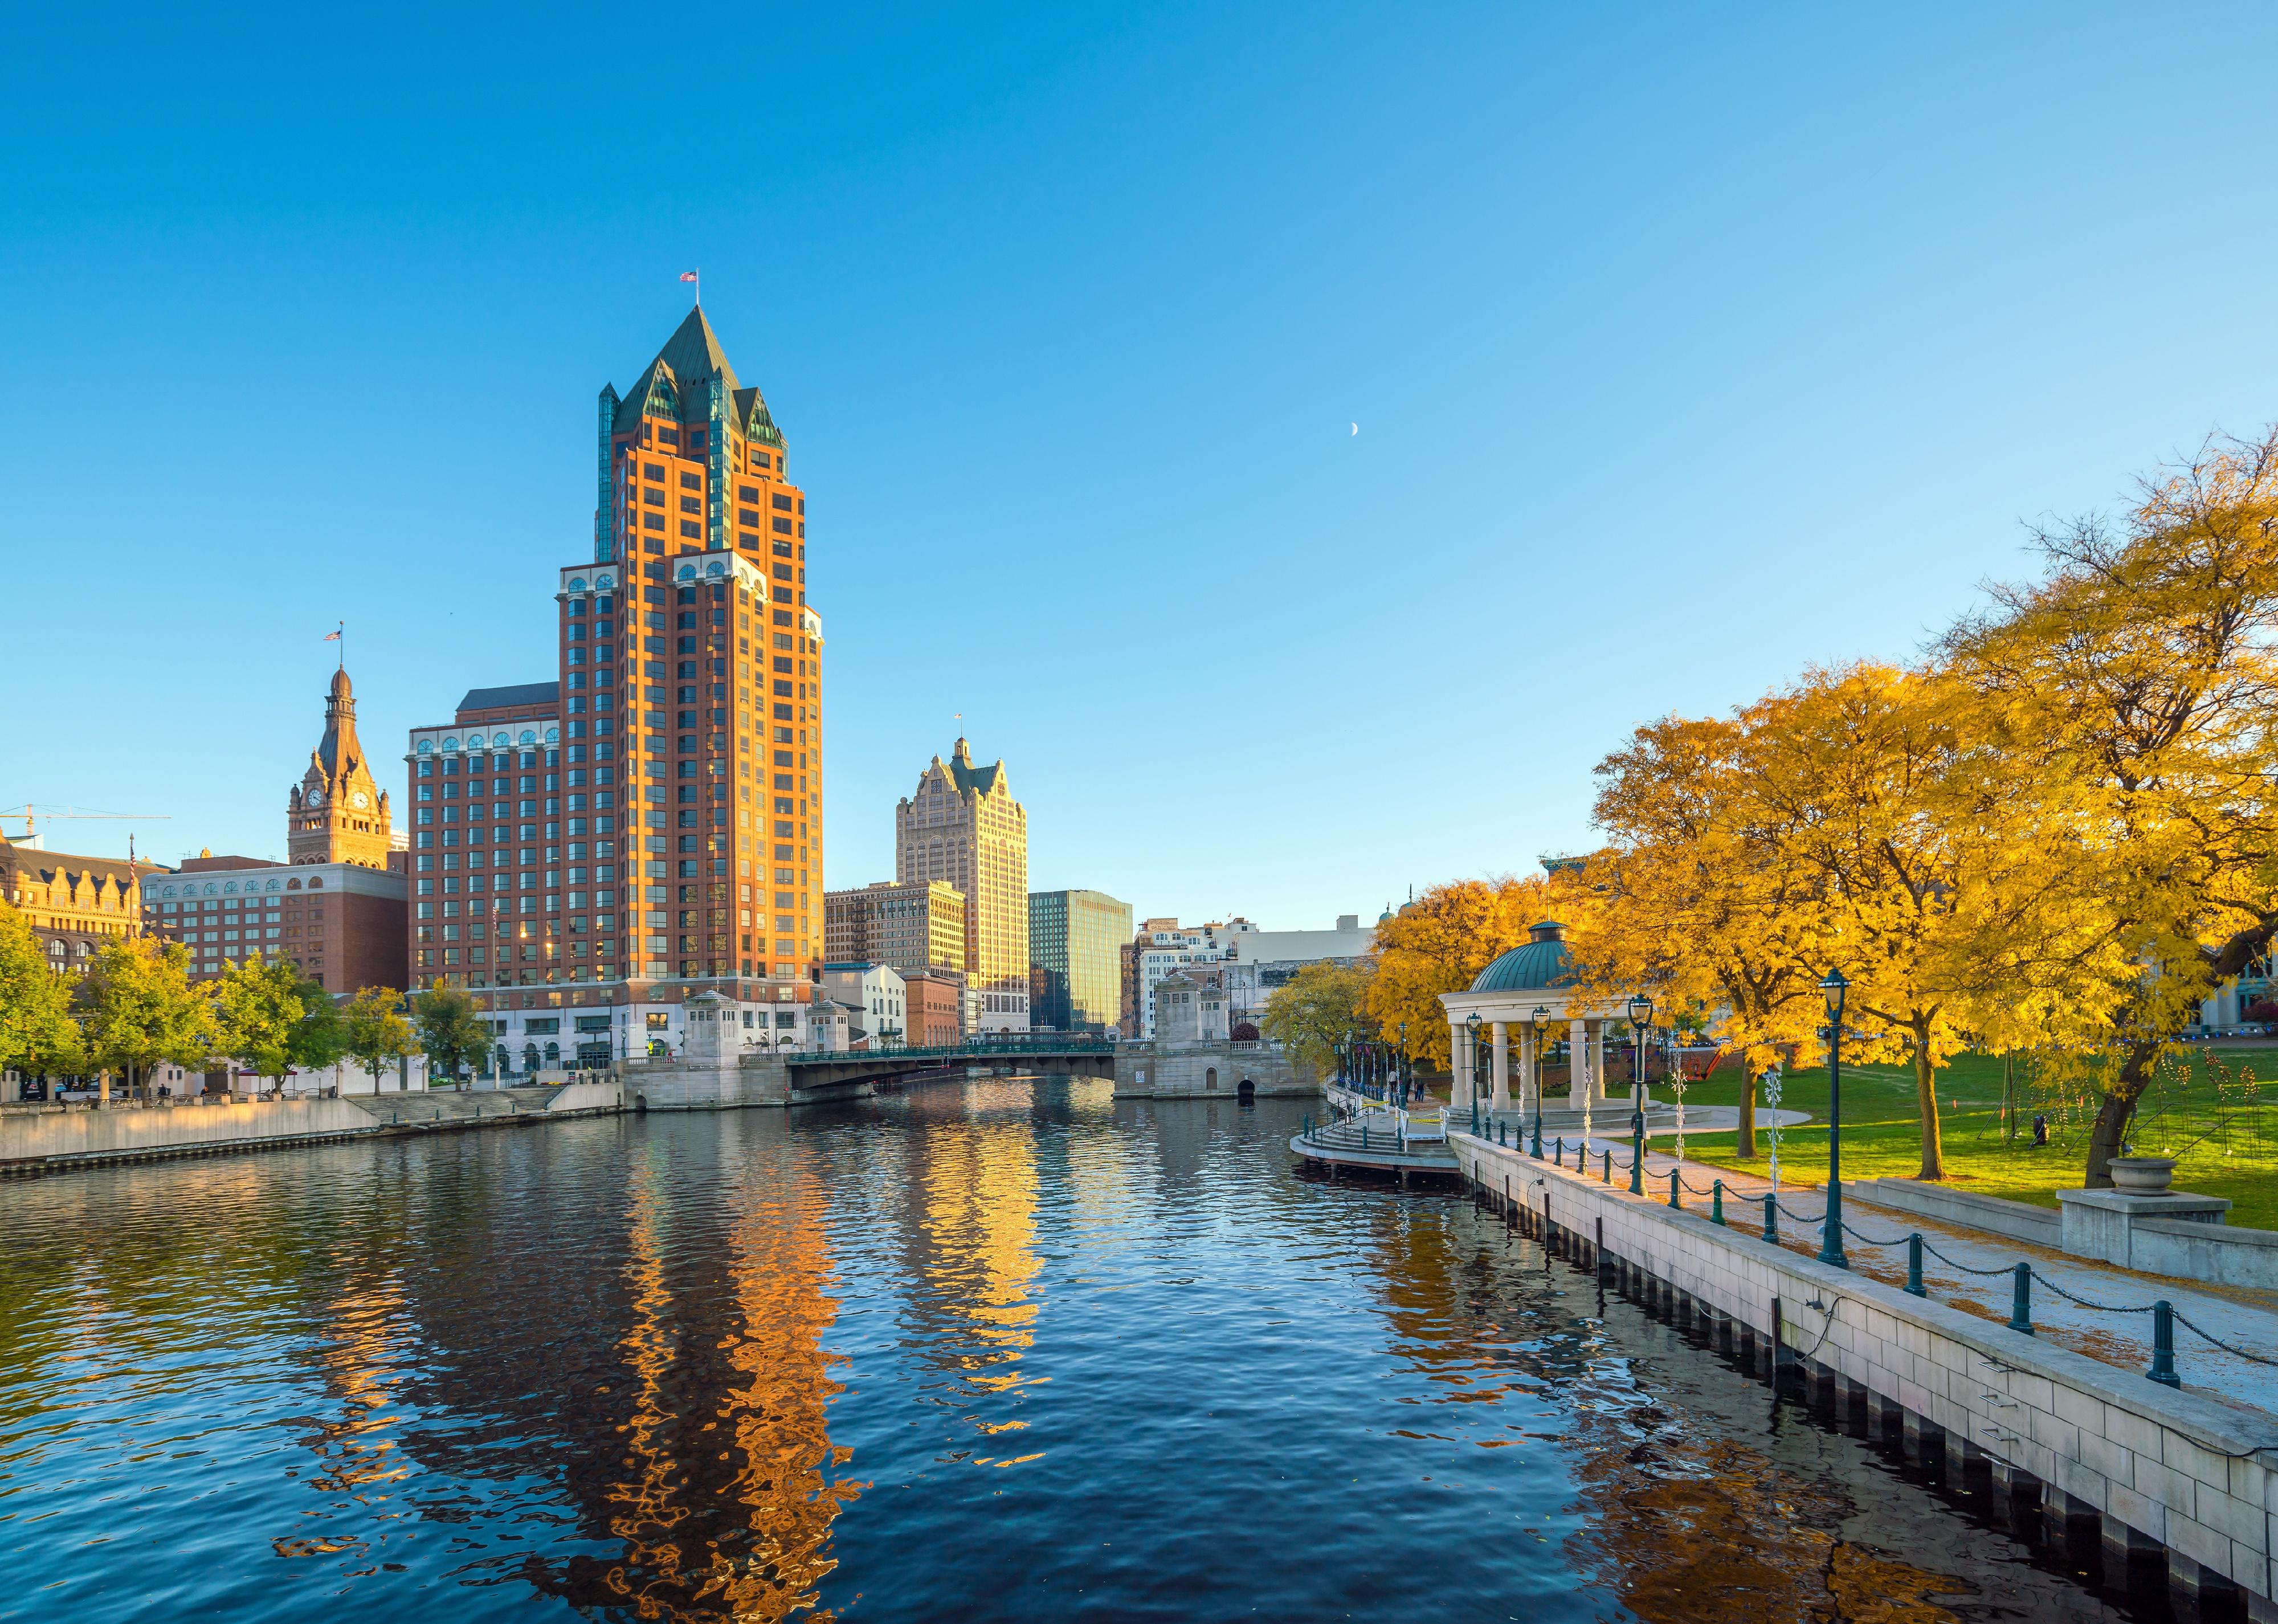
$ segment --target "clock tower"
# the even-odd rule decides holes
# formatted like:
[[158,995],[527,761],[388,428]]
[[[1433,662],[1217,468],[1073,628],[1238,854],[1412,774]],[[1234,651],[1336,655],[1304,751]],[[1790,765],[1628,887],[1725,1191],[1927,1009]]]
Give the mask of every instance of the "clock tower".
[[377,786],[355,732],[353,689],[343,667],[333,678],[326,703],[325,732],[301,783],[291,791],[288,808],[288,859],[294,864],[339,862],[386,870],[390,850],[389,797]]

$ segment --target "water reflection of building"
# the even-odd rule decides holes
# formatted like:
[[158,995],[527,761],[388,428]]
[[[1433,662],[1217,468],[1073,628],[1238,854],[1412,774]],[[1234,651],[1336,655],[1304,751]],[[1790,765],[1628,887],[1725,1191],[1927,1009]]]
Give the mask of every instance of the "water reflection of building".
[[[1030,1283],[1043,1265],[1034,1245],[1038,1184],[1035,1135],[1024,1114],[1019,1119],[936,1129],[929,1140],[921,1186],[922,1296],[941,1341],[944,1360],[975,1390],[998,1391],[1020,1384],[1018,1363],[1032,1343],[1036,1305],[1029,1299]],[[985,1092],[1027,1096],[1031,1084],[977,1084]]]
[[399,1436],[398,1385],[404,1373],[403,1331],[398,1321],[404,1303],[400,1281],[391,1275],[378,1284],[350,1288],[323,1314],[324,1338],[316,1354],[327,1391],[340,1405],[333,1419],[310,1418],[310,1432],[301,1440],[318,1458],[319,1468],[302,1481],[322,1499],[308,1507],[300,1531],[271,1541],[278,1556],[291,1558],[364,1552],[367,1544],[360,1527],[340,1519],[341,1497],[362,1509],[386,1500],[388,1486],[410,1475]]
[[1633,1370],[1634,1350],[1617,1344],[1604,1324],[1552,1311],[1513,1270],[1500,1246],[1480,1249],[1458,1227],[1387,1209],[1357,1243],[1396,1352],[1426,1378],[1419,1402],[1451,1408],[1416,1425],[1418,1434],[1496,1448],[1529,1434],[1546,1413],[1564,1414],[1557,1446],[1575,1484],[1576,1501],[1561,1511],[1580,1528],[1568,1542],[1574,1567],[1647,1624],[1820,1624],[1837,1618],[1886,1624],[1953,1624],[1955,1615],[1929,1598],[1955,1590],[1955,1580],[1895,1561],[1844,1535],[1858,1509],[1837,1486],[1789,1471],[1751,1446],[1701,1431],[1689,1418],[1656,1402],[1653,1378]]
[[820,1608],[836,1516],[863,1486],[844,1476],[847,1456],[828,1436],[838,1358],[823,1346],[837,1317],[821,1182],[783,1119],[743,1113],[635,1153],[615,1125],[469,1161],[461,1177],[429,1165],[416,1205],[391,1220],[422,1260],[404,1277],[418,1344],[406,1361],[401,1390],[430,1420],[401,1429],[400,1445],[440,1482],[516,1487],[493,1505],[478,1490],[447,1508],[468,1567],[498,1567],[540,1592],[610,1616],[698,1620],[833,1616]]
[[[631,1233],[631,1319],[618,1348],[629,1382],[613,1474],[599,1506],[623,1553],[611,1560],[573,1559],[560,1593],[581,1607],[629,1607],[642,1618],[775,1620],[816,1607],[821,1581],[837,1566],[828,1549],[832,1521],[862,1486],[830,1475],[849,1455],[829,1441],[827,1405],[840,1390],[822,1341],[837,1306],[822,1291],[829,1268],[817,1190],[793,1176],[745,1208],[717,1253],[672,1234],[674,1217],[651,1189],[636,1194]],[[724,1311],[719,1321],[689,1309],[707,1302]]]

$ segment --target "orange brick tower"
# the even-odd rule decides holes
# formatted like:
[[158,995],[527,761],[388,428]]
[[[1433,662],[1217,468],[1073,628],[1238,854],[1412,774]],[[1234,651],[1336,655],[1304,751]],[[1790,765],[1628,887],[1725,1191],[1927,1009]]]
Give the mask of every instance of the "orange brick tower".
[[[822,627],[805,594],[805,494],[788,480],[784,440],[758,389],[740,384],[699,307],[694,308],[624,396],[606,387],[600,396],[600,494],[591,588],[562,586],[562,693],[568,739],[592,742],[599,763],[615,721],[623,867],[621,947],[613,964],[593,964],[593,978],[813,982],[822,963]],[[622,635],[600,647],[600,576],[614,575]],[[780,998],[780,990],[746,988],[742,997]]]
[[293,864],[340,862],[385,870],[390,864],[390,801],[373,778],[356,733],[352,687],[343,668],[332,679],[325,708],[326,727],[302,782],[291,791],[288,807],[288,860]]

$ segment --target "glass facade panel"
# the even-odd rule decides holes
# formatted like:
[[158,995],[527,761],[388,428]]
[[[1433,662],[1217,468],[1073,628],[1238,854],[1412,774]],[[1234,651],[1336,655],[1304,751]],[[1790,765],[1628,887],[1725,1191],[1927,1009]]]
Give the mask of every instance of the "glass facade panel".
[[1031,1028],[1074,1032],[1107,1032],[1116,1030],[1120,1012],[1120,948],[1132,936],[1132,907],[1098,892],[1075,890],[1028,893]]

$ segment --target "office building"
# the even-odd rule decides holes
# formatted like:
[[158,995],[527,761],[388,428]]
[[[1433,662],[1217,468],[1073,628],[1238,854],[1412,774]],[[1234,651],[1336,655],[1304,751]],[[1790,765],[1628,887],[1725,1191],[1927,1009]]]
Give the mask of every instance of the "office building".
[[1162,979],[1191,965],[1214,964],[1225,956],[1227,945],[1237,936],[1256,931],[1256,925],[1238,915],[1227,922],[1212,922],[1196,927],[1181,927],[1175,917],[1149,918],[1121,952],[1121,1027],[1126,1037],[1151,1038],[1154,1034],[1154,990]]
[[60,975],[82,972],[105,940],[138,934],[142,927],[141,892],[147,882],[165,873],[161,865],[47,851],[29,828],[20,844],[0,836],[0,898],[25,915],[51,970]]
[[945,1046],[958,1044],[966,1034],[963,1015],[965,983],[962,972],[924,970],[904,974],[908,1043],[913,1046]]
[[[678,1043],[681,1002],[695,990],[715,990],[775,1030],[790,1006],[811,1003],[822,963],[822,624],[806,599],[805,492],[789,481],[784,440],[758,389],[740,383],[700,308],[692,310],[625,394],[606,386],[600,395],[595,532],[591,559],[554,571],[558,669],[554,681],[472,691],[450,723],[412,732],[415,971],[422,984],[465,984],[489,1010],[615,1006],[574,1017],[583,1054]],[[510,1044],[528,1018],[506,1023]]]
[[1333,931],[1248,931],[1228,938],[1222,955],[1232,1022],[1256,1023],[1262,1018],[1265,1005],[1273,990],[1290,982],[1307,965],[1324,963],[1349,969],[1365,962],[1373,953],[1374,928],[1362,928],[1357,915],[1340,915]]
[[1028,933],[1031,964],[1030,1020],[1033,1028],[1069,1032],[1107,1032],[1116,1030],[1120,1019],[1120,987],[1119,949],[1133,936],[1130,905],[1093,890],[1034,892],[1028,896]]
[[906,981],[891,966],[875,961],[825,963],[820,984],[822,994],[848,1011],[849,1041],[868,1047],[904,1046],[907,1031]]
[[966,739],[958,739],[949,762],[934,756],[913,796],[897,803],[897,881],[906,885],[941,881],[961,892],[966,902],[966,964],[969,989],[976,1000],[979,1030],[1027,1030],[1029,1024],[1029,969],[1026,810],[1012,795],[1002,760],[983,770],[974,764]]
[[931,969],[962,973],[966,967],[966,900],[959,891],[945,882],[936,880],[906,885],[890,881],[874,882],[861,888],[826,892],[824,898],[824,942],[827,961],[838,962],[875,960],[890,964],[905,975]]

